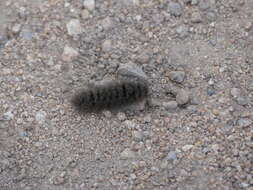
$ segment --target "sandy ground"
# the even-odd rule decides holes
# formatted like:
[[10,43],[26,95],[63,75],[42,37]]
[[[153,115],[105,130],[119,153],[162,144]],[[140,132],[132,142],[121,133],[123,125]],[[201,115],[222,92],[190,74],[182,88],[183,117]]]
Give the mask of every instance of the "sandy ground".
[[[112,190],[116,189],[125,190],[175,190],[196,190],[211,189],[224,190],[253,189],[253,108],[253,0],[88,0],[0,0],[0,167],[0,190],[80,190],[91,189]],[[107,110],[100,114],[92,114],[80,115],[70,106],[69,99],[75,91],[91,82],[98,82],[106,78],[113,78],[121,66],[133,64],[138,66],[148,77],[151,93],[148,105],[139,105],[127,111],[123,110],[116,113]]]

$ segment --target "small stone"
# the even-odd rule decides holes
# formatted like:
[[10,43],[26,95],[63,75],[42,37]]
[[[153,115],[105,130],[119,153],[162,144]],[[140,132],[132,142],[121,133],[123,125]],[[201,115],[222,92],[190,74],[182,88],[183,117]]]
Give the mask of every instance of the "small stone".
[[168,102],[164,102],[163,105],[166,110],[174,110],[178,107],[178,103],[175,101],[170,101]]
[[237,103],[240,105],[244,106],[248,104],[249,102],[247,97],[242,95],[237,98],[236,99]]
[[67,30],[69,35],[71,36],[75,36],[80,34],[84,31],[83,30],[81,26],[80,21],[77,19],[73,19],[69,21],[66,26],[67,26]]
[[122,152],[121,153],[120,157],[121,155],[121,159],[129,159],[137,157],[136,156],[135,152],[134,152],[128,148],[127,148]]
[[185,72],[181,71],[171,71],[169,74],[169,76],[170,80],[171,80],[178,83],[182,83],[184,81],[185,77]]
[[189,97],[189,91],[187,91],[183,89],[179,90],[176,96],[176,100],[179,105],[182,105],[187,104],[190,98]]
[[237,122],[239,126],[243,127],[247,127],[251,125],[251,123],[252,123],[250,119],[244,118],[240,118]]
[[210,6],[210,0],[201,0],[199,3],[199,9],[203,11],[208,9]]
[[67,62],[70,62],[71,61],[79,55],[78,51],[73,48],[68,46],[67,44],[64,48],[64,50],[62,55],[62,59]]
[[142,64],[147,64],[149,61],[150,57],[147,52],[142,52],[141,54],[136,57],[136,61]]
[[107,31],[113,28],[114,27],[114,23],[112,18],[109,17],[105,18],[102,22],[102,24],[101,24],[104,30]]
[[207,89],[207,93],[210,97],[211,96],[215,94],[215,90],[213,86],[208,86]]
[[117,118],[121,121],[127,120],[125,119],[127,118],[125,113],[121,112],[120,111],[117,115]]
[[193,145],[186,145],[182,147],[182,149],[184,152],[188,151],[194,147]]
[[132,136],[135,141],[141,141],[143,138],[143,133],[139,131],[132,131]]
[[82,10],[81,15],[82,19],[86,20],[87,19],[89,18],[90,14],[88,10],[87,9],[83,9],[85,10]]
[[45,111],[40,111],[36,113],[35,118],[37,122],[41,124],[45,122],[46,118],[47,115]]
[[246,31],[250,31],[253,27],[253,23],[251,22],[247,22],[245,25],[245,29]]
[[182,40],[183,39],[187,37],[189,32],[189,27],[185,25],[181,25],[176,28],[176,32],[179,36]]
[[240,96],[241,92],[239,88],[232,88],[230,92],[234,99],[235,98],[236,98]]
[[202,17],[200,13],[198,12],[193,12],[191,16],[191,19],[192,23],[198,23],[202,22]]
[[23,28],[19,35],[21,35],[19,36],[26,40],[31,40],[33,36],[33,33],[31,29],[29,28]]
[[118,69],[117,74],[117,75],[120,79],[121,77],[124,78],[136,78],[136,77],[141,79],[145,81],[147,81],[148,77],[147,76],[140,67],[135,64],[130,62],[131,63],[125,64],[121,64]]
[[213,11],[209,11],[206,16],[208,21],[213,22],[215,21],[217,17],[215,13]]
[[13,119],[14,116],[11,111],[9,111],[3,114],[3,120],[8,120],[6,121]]
[[178,3],[174,2],[170,2],[168,5],[168,8],[171,15],[177,16],[177,17],[182,15],[183,11],[182,6]]
[[125,122],[124,120],[124,125],[129,129],[136,129],[137,125],[137,124],[132,121],[128,120],[126,120]]
[[112,49],[112,41],[110,40],[105,40],[102,45],[102,50],[105,52],[110,52]]
[[18,34],[20,32],[21,28],[21,24],[14,24],[13,28],[12,26],[12,31],[14,34]]
[[191,3],[191,5],[197,5],[199,1],[197,0],[192,0]]
[[177,156],[175,151],[170,151],[167,156],[167,160],[173,161],[177,159]]
[[83,4],[85,8],[89,10],[89,11],[93,11],[95,8],[95,0],[84,0]]

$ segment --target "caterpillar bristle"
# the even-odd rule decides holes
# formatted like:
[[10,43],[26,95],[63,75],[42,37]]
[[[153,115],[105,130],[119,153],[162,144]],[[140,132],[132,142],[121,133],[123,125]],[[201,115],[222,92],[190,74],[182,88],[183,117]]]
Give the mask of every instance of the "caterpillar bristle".
[[119,82],[111,82],[103,85],[92,87],[94,88],[85,89],[79,92],[74,95],[71,101],[72,105],[80,112],[98,112],[107,109],[113,109],[118,108],[129,105],[142,100],[148,96],[148,85],[143,82],[124,81]]

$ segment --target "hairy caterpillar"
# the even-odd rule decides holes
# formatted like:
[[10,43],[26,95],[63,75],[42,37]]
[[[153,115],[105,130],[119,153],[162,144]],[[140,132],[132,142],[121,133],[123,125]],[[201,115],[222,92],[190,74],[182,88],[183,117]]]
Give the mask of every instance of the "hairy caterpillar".
[[94,112],[101,111],[105,109],[110,109],[121,108],[119,107],[130,105],[134,103],[142,100],[148,96],[148,84],[144,82],[138,81],[123,81],[119,82],[115,81],[109,83],[91,88],[85,89],[81,91],[74,95],[71,101],[73,106],[80,112]]

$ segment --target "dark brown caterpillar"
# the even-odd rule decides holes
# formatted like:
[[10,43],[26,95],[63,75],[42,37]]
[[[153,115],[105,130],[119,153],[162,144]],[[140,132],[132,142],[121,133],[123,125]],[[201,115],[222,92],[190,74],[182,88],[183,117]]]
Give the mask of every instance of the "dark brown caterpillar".
[[107,84],[100,86],[96,86],[93,88],[86,89],[79,92],[72,98],[72,103],[75,108],[80,112],[96,112],[101,111],[105,109],[110,109],[121,108],[119,107],[130,105],[134,103],[142,100],[148,96],[148,84],[143,82],[121,81],[123,82],[111,82]]

